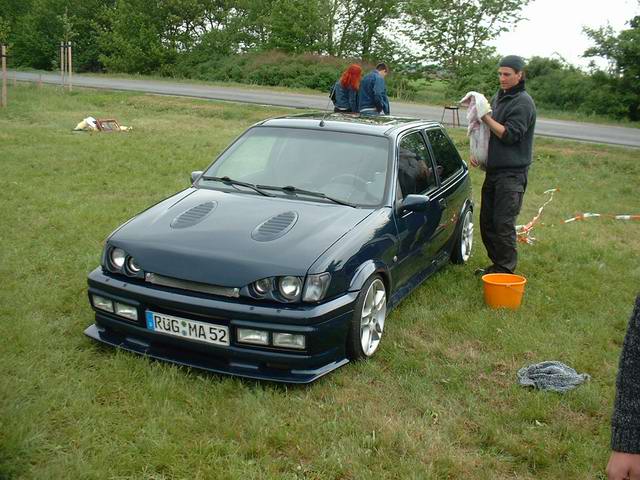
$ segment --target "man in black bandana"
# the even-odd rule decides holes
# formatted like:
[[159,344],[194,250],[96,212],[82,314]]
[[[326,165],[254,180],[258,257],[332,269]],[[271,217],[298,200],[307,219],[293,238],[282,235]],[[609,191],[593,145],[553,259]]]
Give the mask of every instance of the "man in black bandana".
[[[490,273],[513,273],[517,263],[516,234],[515,229],[516,219],[520,211],[527,184],[528,169],[532,161],[532,152],[536,115],[536,109],[533,100],[525,90],[524,70],[525,64],[521,57],[511,55],[503,58],[500,62],[498,70],[500,89],[491,100],[492,113],[485,115],[482,119],[491,130],[486,168],[486,175],[482,189],[480,223],[482,239],[492,264],[475,272],[479,274]],[[471,158],[472,165],[477,166],[475,159]]]

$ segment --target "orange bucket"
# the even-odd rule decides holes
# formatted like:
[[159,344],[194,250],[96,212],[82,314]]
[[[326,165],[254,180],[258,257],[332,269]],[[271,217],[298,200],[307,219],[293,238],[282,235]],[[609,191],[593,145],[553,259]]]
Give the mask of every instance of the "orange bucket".
[[495,273],[493,274],[486,274],[482,276],[484,291],[484,298],[487,305],[493,308],[503,308],[518,309],[521,303],[522,298],[527,281],[525,277],[518,275],[502,273]]

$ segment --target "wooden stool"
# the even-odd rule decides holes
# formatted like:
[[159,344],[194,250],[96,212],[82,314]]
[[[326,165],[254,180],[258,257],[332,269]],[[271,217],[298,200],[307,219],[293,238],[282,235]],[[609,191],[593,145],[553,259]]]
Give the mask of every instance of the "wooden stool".
[[450,110],[452,114],[452,121],[451,125],[454,127],[456,126],[460,126],[459,111],[459,106],[455,105],[446,105],[444,107],[441,119],[441,123],[443,123],[445,115],[448,110]]

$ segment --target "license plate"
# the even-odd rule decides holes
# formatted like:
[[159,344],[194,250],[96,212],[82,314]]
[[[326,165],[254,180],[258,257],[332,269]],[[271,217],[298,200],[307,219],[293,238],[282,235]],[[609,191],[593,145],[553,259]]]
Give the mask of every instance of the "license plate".
[[146,311],[146,324],[148,329],[161,334],[217,345],[226,346],[230,346],[228,328],[224,326],[191,320],[158,313],[150,311]]

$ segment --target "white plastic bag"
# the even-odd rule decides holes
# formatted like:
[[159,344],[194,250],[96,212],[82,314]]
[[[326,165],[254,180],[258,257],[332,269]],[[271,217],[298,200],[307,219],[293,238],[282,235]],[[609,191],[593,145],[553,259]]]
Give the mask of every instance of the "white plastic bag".
[[78,123],[74,129],[74,130],[79,131],[93,131],[97,130],[96,119],[93,117],[89,116]]

